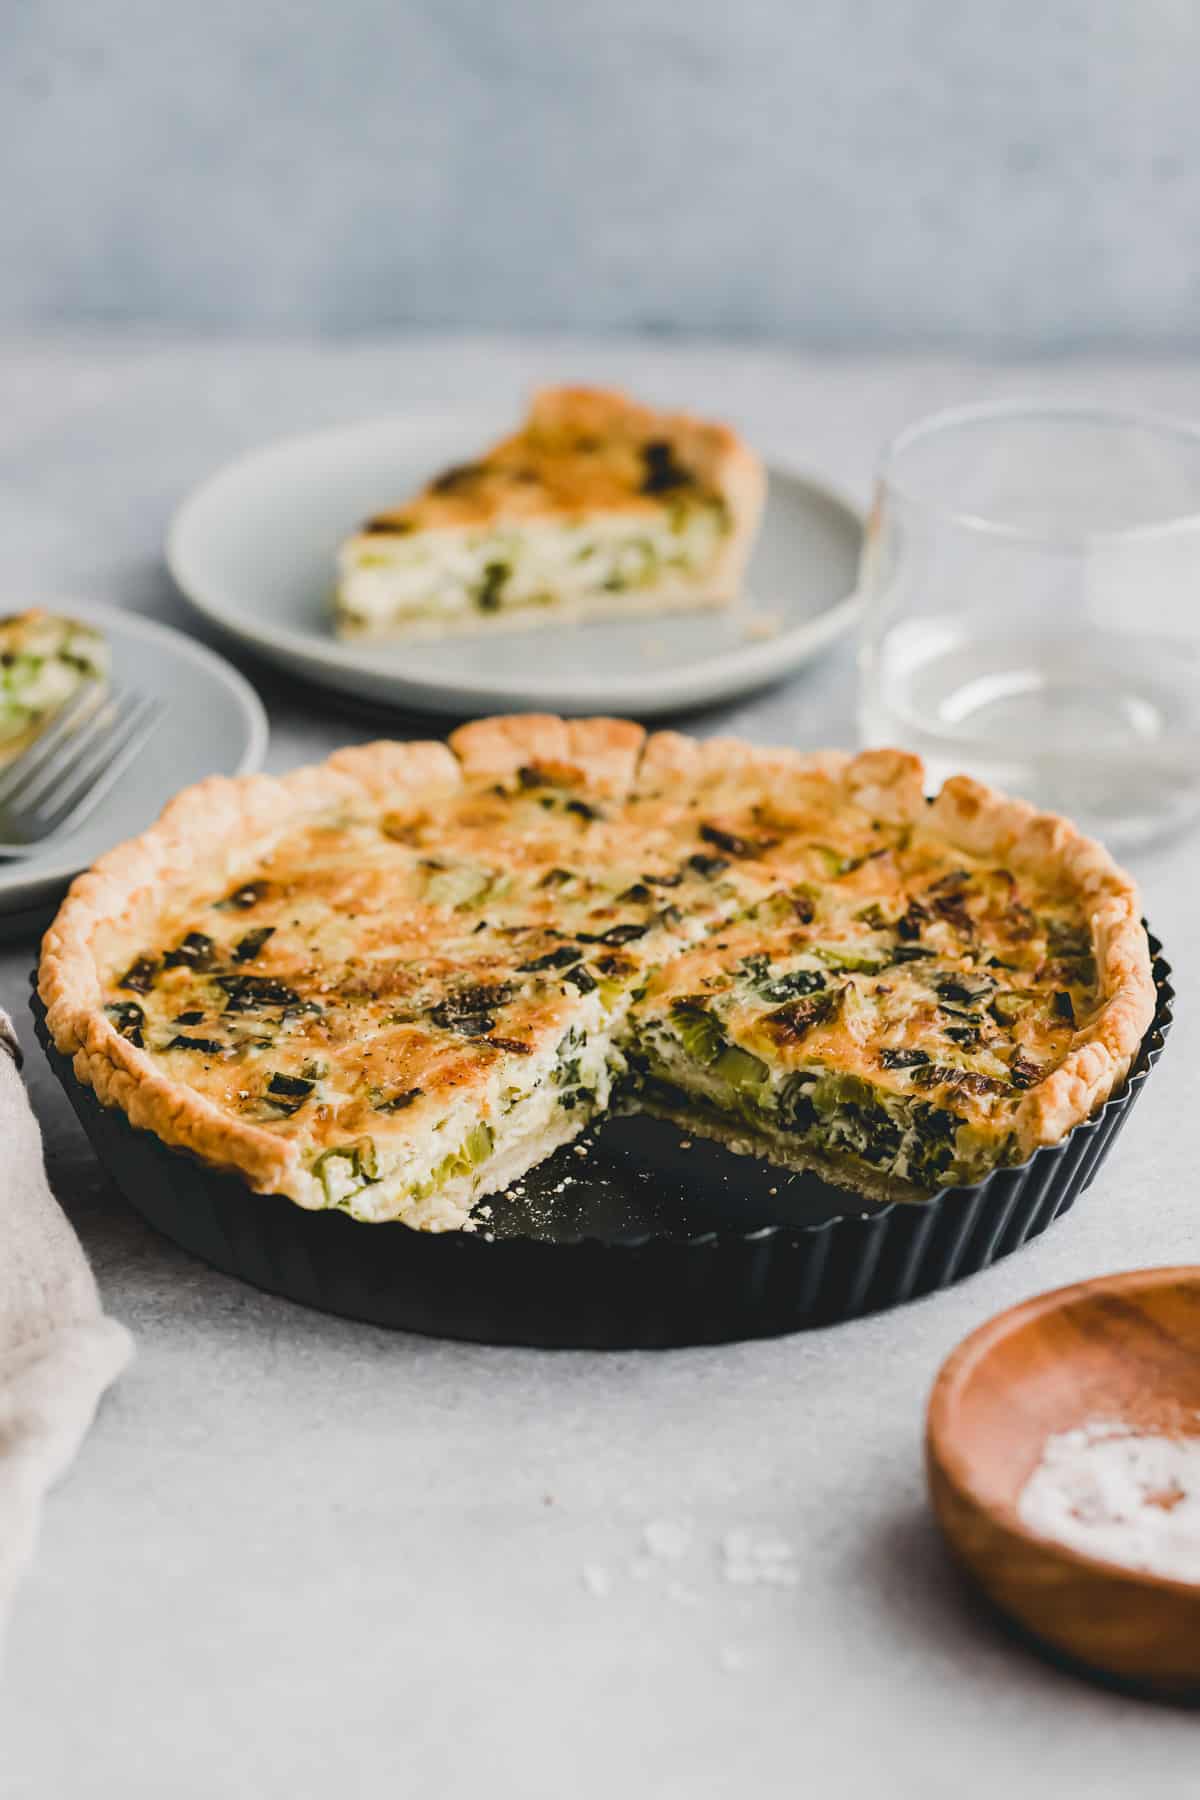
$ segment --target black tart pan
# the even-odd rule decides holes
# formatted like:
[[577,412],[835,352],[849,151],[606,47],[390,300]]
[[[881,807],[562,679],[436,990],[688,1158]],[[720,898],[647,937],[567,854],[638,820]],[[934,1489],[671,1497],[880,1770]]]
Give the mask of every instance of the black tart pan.
[[425,1234],[398,1224],[367,1226],[338,1213],[305,1211],[284,1197],[255,1195],[235,1176],[218,1173],[101,1106],[47,1039],[42,1004],[32,999],[38,1035],[109,1178],[151,1225],[216,1268],[301,1304],[383,1326],[476,1341],[552,1347],[664,1347],[774,1335],[853,1318],[943,1288],[1011,1253],[1072,1207],[1111,1148],[1162,1049],[1172,1016],[1170,971],[1153,936],[1156,1013],[1123,1089],[1062,1142],[972,1185],[941,1190],[926,1201],[884,1204],[860,1201],[810,1175],[793,1175],[645,1117],[606,1120],[582,1145],[567,1146],[505,1195],[477,1207],[475,1233]]

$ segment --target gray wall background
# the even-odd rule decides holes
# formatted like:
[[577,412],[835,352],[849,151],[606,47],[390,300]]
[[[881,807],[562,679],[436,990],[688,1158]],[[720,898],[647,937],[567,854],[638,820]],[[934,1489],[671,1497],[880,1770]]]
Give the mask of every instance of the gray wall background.
[[1173,347],[1200,342],[1200,0],[490,0],[0,0],[0,324],[149,321],[193,327],[357,333],[417,325],[626,329],[767,336],[814,344],[955,343],[1038,351],[1085,344]]

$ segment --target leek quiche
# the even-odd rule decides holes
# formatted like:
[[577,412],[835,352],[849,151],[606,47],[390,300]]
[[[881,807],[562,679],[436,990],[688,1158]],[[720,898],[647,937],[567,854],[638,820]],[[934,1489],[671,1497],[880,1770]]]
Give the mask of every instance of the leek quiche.
[[102,634],[92,626],[40,609],[32,609],[0,619],[0,768],[30,747],[58,712],[88,682],[103,683],[108,678],[109,652]]
[[411,638],[539,625],[544,622],[722,605],[735,597],[756,532],[765,494],[765,476],[759,460],[729,428],[681,413],[657,413],[613,391],[567,388],[540,391],[522,428],[474,461],[442,471],[413,500],[370,519],[340,547],[335,620],[342,635]]
[[471,1228],[470,1211],[611,1108],[641,1108],[787,1168],[812,1169],[860,1194],[905,1198],[976,1178],[1060,1139],[1122,1083],[1155,1005],[1148,945],[1133,881],[1067,823],[958,777],[927,801],[918,759],[892,750],[807,755],[643,731],[630,722],[528,716],[475,722],[442,743],[368,744],[286,777],[207,781],[181,795],[152,829],[77,880],[44,943],[39,983],[53,1040],[99,1097],[142,1128],[299,1205],[431,1229]]

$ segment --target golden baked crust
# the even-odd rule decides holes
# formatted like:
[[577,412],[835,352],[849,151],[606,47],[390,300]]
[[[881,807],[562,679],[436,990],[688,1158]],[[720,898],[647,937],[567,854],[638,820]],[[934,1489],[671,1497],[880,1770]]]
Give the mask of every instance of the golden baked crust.
[[[107,1106],[263,1191],[440,1229],[464,1224],[485,1180],[502,1186],[607,1104],[613,1080],[638,1103],[792,1166],[817,1166],[863,1191],[904,1195],[1059,1141],[1121,1084],[1153,1015],[1154,989],[1136,886],[1102,849],[1065,822],[958,777],[927,803],[919,761],[898,751],[810,754],[644,731],[629,721],[535,715],[479,720],[442,743],[368,744],[287,776],[207,781],[179,796],[144,836],[111,852],[75,882],[44,942],[38,983],[53,1041]],[[814,1099],[840,1121],[877,1102],[883,1137],[934,1120],[937,1151],[873,1147],[804,1133]],[[367,1143],[358,1187],[317,1178],[322,1160]],[[458,1141],[473,1121],[487,1123],[486,1144],[467,1154]],[[689,1114],[672,1084],[682,1069]]]
[[473,461],[441,472],[412,500],[376,515],[363,529],[383,535],[444,527],[488,525],[501,518],[524,520],[613,511],[652,514],[660,508],[663,495],[693,489],[728,501],[740,510],[762,484],[759,462],[728,425],[704,421],[686,412],[659,412],[613,390],[565,387],[538,391],[523,426]]

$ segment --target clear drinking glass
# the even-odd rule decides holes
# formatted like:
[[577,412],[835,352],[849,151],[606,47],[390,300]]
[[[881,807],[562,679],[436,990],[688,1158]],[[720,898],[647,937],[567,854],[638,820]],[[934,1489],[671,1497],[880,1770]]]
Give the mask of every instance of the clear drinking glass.
[[895,743],[923,755],[933,784],[960,770],[1075,819],[1093,834],[1119,846],[1143,842],[1200,812],[1200,430],[1166,417],[1021,403],[976,406],[939,414],[903,432],[884,451],[861,570],[860,727],[865,744]]

